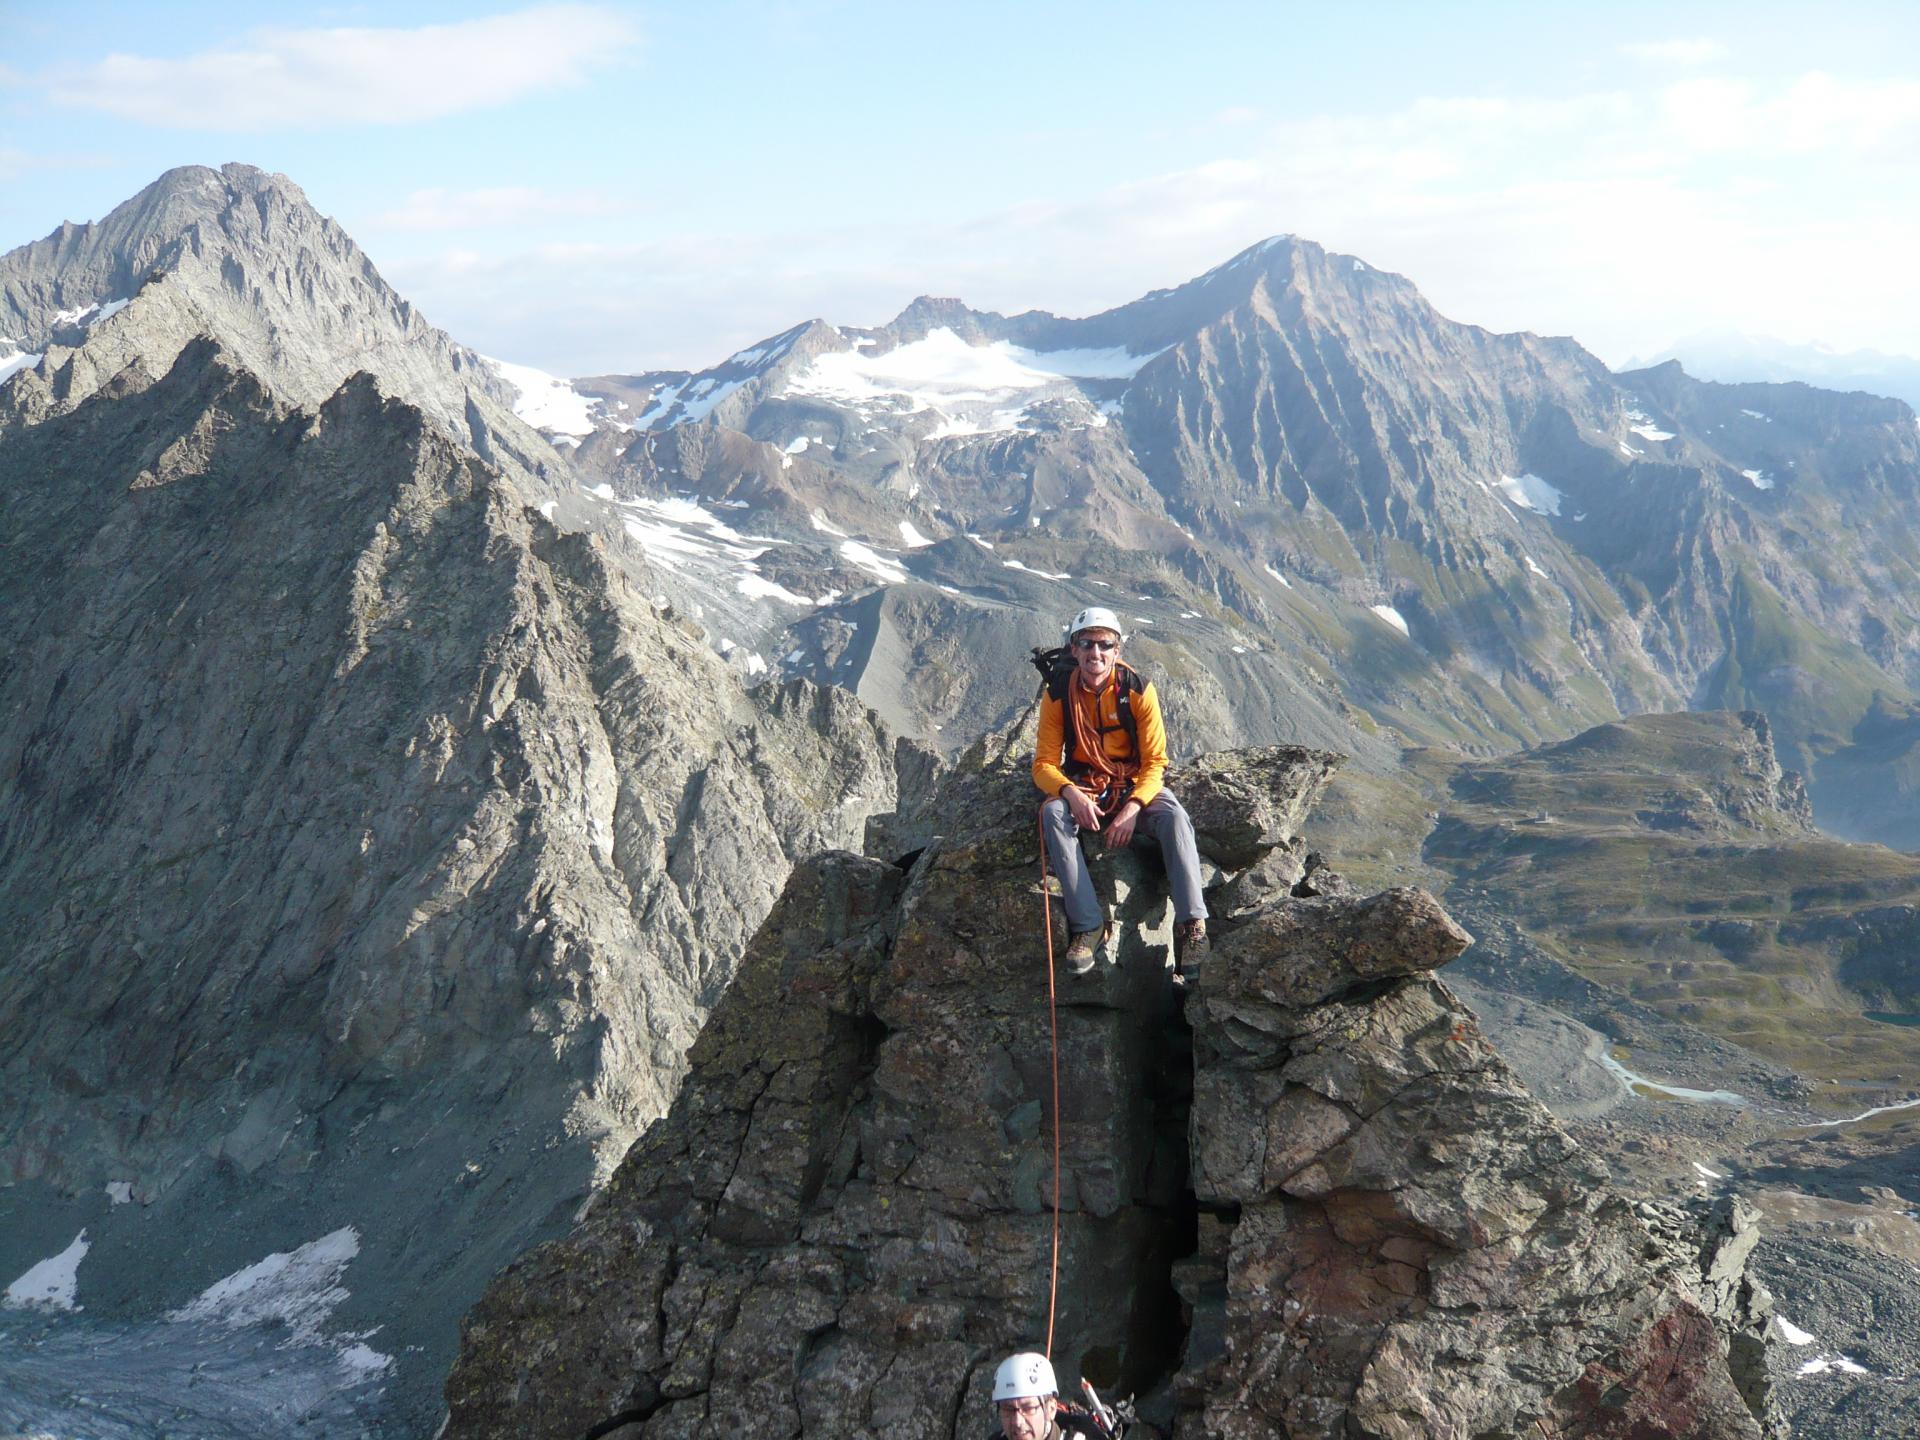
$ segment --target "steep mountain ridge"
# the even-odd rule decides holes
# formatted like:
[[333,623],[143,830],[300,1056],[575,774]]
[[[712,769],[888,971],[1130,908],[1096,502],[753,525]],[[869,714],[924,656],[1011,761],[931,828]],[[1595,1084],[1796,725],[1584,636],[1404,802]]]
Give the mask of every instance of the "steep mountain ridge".
[[155,1314],[273,1252],[352,1226],[362,1249],[343,1320],[382,1330],[411,1427],[429,1431],[453,1322],[494,1268],[572,1210],[676,1089],[687,1046],[797,857],[857,840],[866,815],[897,803],[895,740],[852,696],[797,680],[748,694],[694,626],[632,584],[593,534],[557,532],[499,472],[361,374],[312,411],[294,406],[212,341],[196,340],[157,378],[137,363],[65,405],[30,371],[0,391],[0,485],[10,562],[0,574],[0,611],[16,641],[0,659],[0,901],[12,940],[0,982],[0,1267],[18,1275],[87,1229],[83,1300],[94,1316]]

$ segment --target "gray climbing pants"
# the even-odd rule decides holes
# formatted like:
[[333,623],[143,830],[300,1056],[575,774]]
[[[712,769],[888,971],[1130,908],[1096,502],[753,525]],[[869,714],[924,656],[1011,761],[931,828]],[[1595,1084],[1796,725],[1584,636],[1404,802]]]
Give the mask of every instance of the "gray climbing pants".
[[[1173,793],[1163,789],[1138,815],[1133,843],[1157,842],[1164,864],[1177,921],[1204,919],[1208,913],[1201,891],[1200,871],[1192,821]],[[1044,802],[1043,813],[1049,862],[1062,887],[1069,931],[1075,934],[1100,929],[1105,919],[1078,840],[1079,828],[1065,802],[1056,798]],[[1103,843],[1096,834],[1092,843]]]

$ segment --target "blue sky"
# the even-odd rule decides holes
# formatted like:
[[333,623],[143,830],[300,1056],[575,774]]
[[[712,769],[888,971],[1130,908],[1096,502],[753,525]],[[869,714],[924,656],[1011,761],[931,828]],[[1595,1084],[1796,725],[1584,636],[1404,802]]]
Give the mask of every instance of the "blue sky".
[[436,323],[486,352],[565,374],[704,364],[807,317],[876,324],[920,293],[957,295],[983,308],[1086,314],[1190,277],[1268,234],[1292,231],[1411,277],[1446,314],[1491,327],[1573,335],[1615,365],[1715,327],[1910,354],[1920,343],[1920,5],[1278,4],[909,6],[849,3],[228,5],[95,3],[62,11],[0,0],[0,250],[103,214],[173,165],[241,160],[290,175]]

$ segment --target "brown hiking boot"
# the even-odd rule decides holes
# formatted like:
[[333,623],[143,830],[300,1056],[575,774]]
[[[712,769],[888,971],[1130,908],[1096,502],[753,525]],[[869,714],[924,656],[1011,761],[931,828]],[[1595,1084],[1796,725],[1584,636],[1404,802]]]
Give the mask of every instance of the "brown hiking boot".
[[1064,957],[1067,966],[1071,973],[1078,975],[1087,973],[1094,967],[1097,947],[1104,935],[1104,928],[1071,935]]
[[1174,950],[1175,958],[1174,975],[1176,982],[1181,983],[1204,963],[1210,947],[1205,918],[1176,923],[1174,935]]

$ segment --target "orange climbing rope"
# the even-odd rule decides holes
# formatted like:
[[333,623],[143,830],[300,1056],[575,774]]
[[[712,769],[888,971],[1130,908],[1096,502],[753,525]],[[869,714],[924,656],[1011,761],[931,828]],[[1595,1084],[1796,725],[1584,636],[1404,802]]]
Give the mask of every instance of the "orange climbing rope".
[[1054,1334],[1059,1264],[1061,1171],[1059,1056],[1056,990],[1044,806],[1044,801],[1037,815],[1048,981],[1052,1079],[1053,1214],[1052,1221],[1052,1254],[1047,1331],[1045,1352],[1050,1362]]

